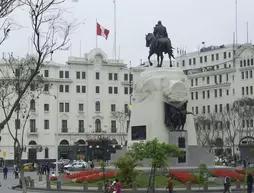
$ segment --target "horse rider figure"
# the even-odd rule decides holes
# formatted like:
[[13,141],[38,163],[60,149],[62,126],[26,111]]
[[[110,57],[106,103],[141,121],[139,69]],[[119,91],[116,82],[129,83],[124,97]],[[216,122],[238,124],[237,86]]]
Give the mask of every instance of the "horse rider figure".
[[157,48],[158,40],[158,39],[163,38],[168,38],[168,35],[166,27],[162,25],[161,21],[157,21],[159,22],[155,25],[153,33],[156,39],[156,46]]

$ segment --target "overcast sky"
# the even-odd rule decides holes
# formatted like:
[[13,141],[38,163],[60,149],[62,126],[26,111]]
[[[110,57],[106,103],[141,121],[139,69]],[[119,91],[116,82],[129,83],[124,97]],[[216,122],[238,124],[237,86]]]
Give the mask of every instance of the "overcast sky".
[[[204,40],[206,46],[213,45],[229,44],[233,42],[233,33],[235,30],[235,0],[116,0],[117,8],[117,50],[121,52],[116,54],[127,63],[131,60],[133,66],[139,65],[141,59],[146,62],[149,49],[145,47],[145,34],[153,31],[154,26],[159,19],[166,26],[174,48],[185,48],[187,52],[196,51]],[[105,51],[109,58],[113,58],[114,22],[114,12],[113,0],[75,0],[78,2],[73,2],[73,0],[66,0],[64,7],[68,10],[67,17],[80,23],[79,28],[72,33],[71,38],[71,47],[69,51],[64,51],[54,54],[53,58],[55,62],[65,63],[69,55],[80,56],[80,41],[81,43],[81,56],[88,52],[96,46],[96,40],[95,30],[96,18],[101,25],[110,30],[109,38],[106,40],[102,37],[98,37],[98,47]],[[27,18],[27,14],[24,10],[12,15],[15,21],[23,27],[18,30],[14,31],[4,45],[0,47],[0,52],[12,52],[20,57],[24,56],[27,52],[31,52],[31,45],[29,45],[29,38],[31,34],[29,27],[30,22]],[[249,31],[249,40],[254,42],[254,0],[238,0],[238,43],[243,43],[247,41],[246,24],[248,21]]]

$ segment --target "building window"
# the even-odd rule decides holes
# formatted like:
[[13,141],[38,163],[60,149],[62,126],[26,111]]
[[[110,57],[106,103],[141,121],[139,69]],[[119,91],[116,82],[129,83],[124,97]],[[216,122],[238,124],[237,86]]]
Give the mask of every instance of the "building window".
[[198,107],[196,107],[196,114],[200,113],[198,111]]
[[79,133],[84,133],[84,120],[79,120],[79,128],[78,126],[79,130],[78,128]]
[[124,87],[124,94],[128,94],[128,87]]
[[201,55],[200,59],[200,63],[203,63],[203,57]]
[[69,78],[69,71],[65,71],[65,78]]
[[80,85],[77,85],[76,88],[76,93],[80,93]]
[[250,78],[253,78],[253,74],[251,69],[250,72]]
[[196,99],[197,101],[198,99],[198,92],[195,93]]
[[214,75],[214,83],[217,84],[217,77],[218,76]]
[[36,132],[36,120],[34,119],[30,119],[30,132]]
[[62,133],[67,133],[68,131],[67,120],[62,120],[62,130],[61,128]]
[[86,79],[86,72],[82,72],[82,79]]
[[65,103],[65,112],[69,112],[69,103]]
[[207,77],[207,84],[210,84],[210,77]]
[[249,93],[249,90],[247,85],[246,90],[246,95],[250,94]]
[[204,56],[204,62],[207,62],[207,56]]
[[30,102],[30,109],[31,111],[35,111],[35,100],[33,98]]
[[224,55],[224,59],[228,58],[227,57],[227,52],[224,52],[223,55]]
[[79,102],[78,107],[79,112],[83,112],[84,110],[84,104],[80,103]]
[[114,80],[117,81],[118,79],[118,74],[116,73],[114,73]]
[[115,104],[111,104],[111,112],[115,112],[116,110],[116,105]]
[[59,103],[59,112],[69,112],[69,103]]
[[116,121],[115,120],[111,120],[111,133],[116,133],[116,129],[117,131],[116,126]]
[[193,60],[189,59],[189,65],[191,65],[192,61]]
[[100,87],[98,86],[96,86],[95,90],[96,94],[99,94],[100,92]]
[[222,112],[222,108],[223,110],[222,105],[221,103],[219,107],[220,108],[220,112]]
[[222,97],[222,89],[219,89],[219,96]]
[[45,151],[45,157],[44,155],[45,159],[47,159],[49,158],[49,150],[46,146]]
[[69,85],[65,85],[65,92],[68,93],[69,91]]
[[216,99],[217,95],[217,89],[214,89],[214,96]]
[[227,102],[226,106],[226,110],[228,113],[230,109],[229,108],[229,104]]
[[44,104],[44,111],[47,112],[49,111],[49,104]]
[[48,77],[49,75],[49,71],[48,70],[44,70],[44,77]]
[[248,71],[245,71],[245,74],[247,80],[248,78]]
[[128,104],[124,104],[124,111],[126,114],[129,113],[129,109]]
[[48,92],[49,90],[49,84],[44,84],[44,92]]
[[64,103],[59,103],[59,112],[64,112]]
[[228,57],[231,58],[231,52],[228,52]]
[[191,92],[191,100],[195,99],[194,98],[194,94],[195,93]]
[[215,110],[214,110],[216,114],[218,111],[218,107],[216,103],[215,105]]
[[222,75],[219,75],[219,83],[222,83]]
[[211,60],[214,61],[214,54],[211,55]]
[[205,91],[202,92],[203,96],[203,99],[205,99]]
[[211,91],[207,90],[207,98],[210,98],[210,92]]
[[226,90],[226,94],[228,97],[229,93],[229,90]]
[[244,87],[242,87],[242,95],[244,95]]
[[64,86],[63,85],[59,85],[59,92],[64,92]]
[[194,82],[192,78],[191,80],[191,86],[195,85],[194,84]]
[[101,121],[98,119],[96,119],[95,122],[95,131],[96,133],[100,133],[101,131]]
[[182,65],[184,68],[185,64],[185,60],[182,60]]
[[217,52],[216,56],[216,60],[219,60],[219,54]]
[[86,93],[86,86],[82,86],[82,93]]
[[193,58],[193,65],[197,64],[196,63],[196,58]]
[[108,87],[108,93],[111,94],[113,93],[113,88],[112,87]]
[[100,78],[100,73],[98,72],[96,72],[96,80],[99,80]]
[[210,113],[210,105],[208,105],[207,108],[207,113]]
[[112,80],[113,78],[112,73],[107,74],[109,75],[109,80]]
[[49,120],[44,120],[44,129],[49,129]]
[[203,106],[203,114],[205,114],[205,106]]
[[178,147],[181,148],[185,148],[186,146],[185,142],[185,138],[183,137],[179,137],[178,140]]
[[63,75],[63,71],[59,71],[59,78],[64,78]]
[[124,81],[128,81],[128,74],[124,74]]
[[95,106],[95,110],[96,112],[100,112],[100,102],[98,101],[96,101]]
[[253,95],[253,86],[250,86],[250,94]]
[[80,72],[76,72],[76,79],[80,79]]
[[178,163],[186,163],[186,152],[184,151],[180,154],[182,155],[178,157]]
[[20,119],[15,119],[15,130],[20,129]]
[[198,78],[195,78],[195,85],[198,86]]
[[114,87],[114,94],[118,94],[118,87]]

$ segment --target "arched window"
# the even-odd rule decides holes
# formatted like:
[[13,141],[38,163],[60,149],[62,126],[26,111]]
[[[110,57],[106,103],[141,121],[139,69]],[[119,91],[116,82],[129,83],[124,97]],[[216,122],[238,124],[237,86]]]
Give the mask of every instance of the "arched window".
[[37,145],[37,143],[36,142],[32,140],[32,141],[29,142],[29,145]]
[[30,110],[35,111],[35,100],[33,98],[30,102]]
[[84,140],[82,139],[79,140],[75,143],[78,145],[85,145],[86,144]]
[[69,143],[67,140],[62,140],[60,143],[60,145],[64,146],[65,144],[65,146],[70,144]]
[[185,142],[185,138],[183,137],[179,137],[178,140],[178,147],[181,148],[185,148],[186,147]]
[[100,112],[100,102],[98,101],[96,101],[95,106],[95,110],[96,112]]
[[95,131],[96,133],[99,132],[97,133],[101,132],[101,121],[98,119],[96,119],[95,122]]

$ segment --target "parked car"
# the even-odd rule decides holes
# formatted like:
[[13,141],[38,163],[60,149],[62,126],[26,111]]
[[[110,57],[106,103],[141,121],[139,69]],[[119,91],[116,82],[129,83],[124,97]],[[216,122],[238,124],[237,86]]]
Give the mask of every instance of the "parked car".
[[73,161],[73,162],[68,164],[64,166],[64,169],[68,170],[77,169],[84,168],[88,168],[88,163],[84,161],[80,160],[81,161]]
[[23,166],[24,171],[34,171],[35,170],[34,163],[25,163]]

